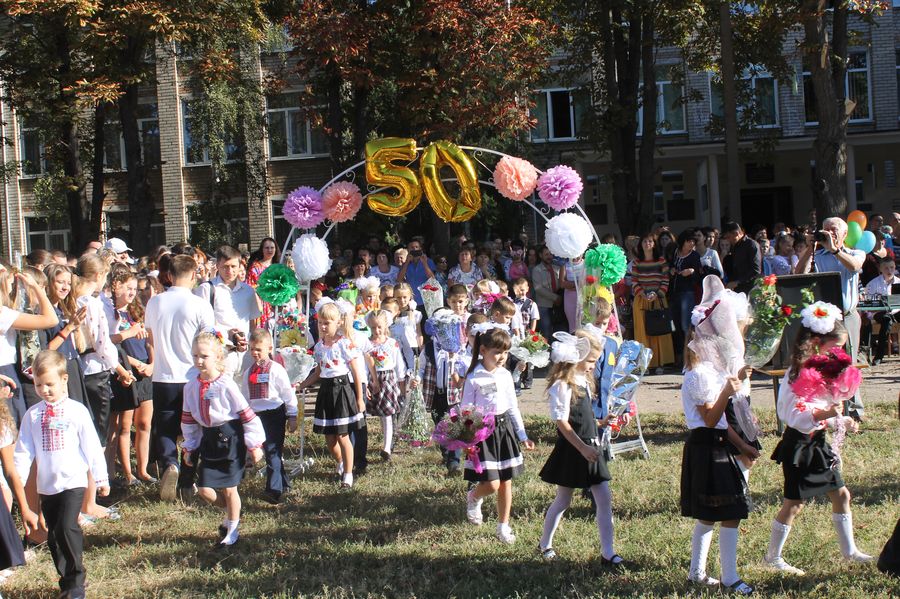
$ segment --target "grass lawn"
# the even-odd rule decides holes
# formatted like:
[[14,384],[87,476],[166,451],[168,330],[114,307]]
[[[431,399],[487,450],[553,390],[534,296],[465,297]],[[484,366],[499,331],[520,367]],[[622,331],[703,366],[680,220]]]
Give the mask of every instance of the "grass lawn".
[[[228,556],[211,552],[221,512],[199,505],[161,505],[152,489],[139,490],[120,503],[122,521],[98,524],[87,533],[85,560],[88,571],[88,597],[464,597],[675,597],[693,592],[686,584],[693,521],[678,515],[678,486],[684,428],[681,417],[645,416],[644,425],[650,444],[651,460],[623,455],[611,464],[617,551],[633,564],[630,570],[618,575],[600,566],[597,532],[588,501],[578,497],[565,517],[554,541],[560,560],[543,564],[536,551],[545,511],[556,491],[536,476],[555,439],[555,430],[548,419],[531,418],[526,424],[539,449],[527,454],[526,475],[515,481],[512,526],[519,539],[514,547],[503,546],[493,537],[496,523],[493,499],[485,500],[485,525],[476,528],[465,521],[463,479],[447,479],[435,449],[400,449],[390,464],[380,463],[376,420],[371,422],[369,475],[360,478],[352,492],[340,492],[331,477],[332,464],[323,457],[323,438],[311,436],[312,449],[319,459],[312,472],[297,480],[286,504],[273,508],[260,499],[262,480],[256,479],[243,484],[244,507],[240,547]],[[769,538],[770,524],[781,502],[781,469],[768,458],[777,440],[771,433],[762,439],[766,454],[752,473],[751,487],[757,508],[742,526],[738,558],[740,574],[765,597],[900,597],[900,581],[880,575],[873,565],[848,565],[841,560],[827,502],[810,503],[795,525],[785,550],[787,561],[808,571],[805,578],[783,577],[757,567]],[[857,544],[865,552],[877,555],[900,516],[900,461],[896,407],[886,404],[870,408],[864,433],[847,438],[844,477],[852,493]],[[56,597],[56,575],[48,551],[42,551],[38,560],[14,576],[2,589],[4,596],[18,598]],[[710,554],[710,575],[719,573],[715,541]],[[772,411],[763,414],[763,430],[775,429]]]

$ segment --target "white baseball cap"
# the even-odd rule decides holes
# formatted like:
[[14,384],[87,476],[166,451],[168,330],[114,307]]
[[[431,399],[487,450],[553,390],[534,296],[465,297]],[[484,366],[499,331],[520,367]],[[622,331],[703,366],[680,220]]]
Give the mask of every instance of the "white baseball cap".
[[133,251],[124,241],[119,238],[111,238],[106,241],[104,248],[110,249],[117,254],[125,252],[129,252]]

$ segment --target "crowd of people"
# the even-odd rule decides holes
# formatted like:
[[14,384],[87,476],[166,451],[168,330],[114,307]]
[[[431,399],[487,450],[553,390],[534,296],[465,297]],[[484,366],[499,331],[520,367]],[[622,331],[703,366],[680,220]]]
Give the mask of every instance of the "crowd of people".
[[[749,472],[761,449],[746,439],[729,410],[750,372],[725,373],[696,340],[730,331],[740,336],[740,300],[762,275],[838,271],[844,284],[840,320],[827,330],[804,321],[803,342],[794,345],[795,365],[811,350],[849,343],[855,356],[861,334],[857,305],[861,280],[876,294],[896,283],[892,230],[871,218],[881,241],[869,254],[845,247],[846,222],[827,218],[821,228],[777,226],[749,234],[737,223],[673,233],[664,226],[622,242],[628,259],[627,276],[613,288],[614,304],[598,298],[593,322],[583,323],[578,297],[583,261],[558,261],[545,246],[530,246],[527,237],[475,243],[461,235],[452,240],[450,256],[428,253],[424,238],[415,237],[402,247],[388,248],[375,236],[356,249],[331,244],[332,270],[293,303],[309,314],[308,343],[316,366],[307,379],[293,382],[273,350],[276,312],[254,290],[268,266],[283,262],[276,241],[267,237],[250,256],[224,245],[210,255],[184,242],[135,259],[122,239],[93,243],[79,256],[41,250],[30,253],[20,269],[0,258],[0,375],[8,401],[0,404],[0,445],[15,452],[0,451],[9,486],[2,489],[8,508],[15,498],[29,544],[48,542],[65,594],[84,597],[81,527],[121,517],[115,508],[101,506],[113,486],[158,485],[161,502],[198,497],[224,510],[214,547],[226,550],[238,542],[241,502],[238,491],[247,463],[266,462],[265,500],[279,504],[291,487],[283,459],[285,435],[298,427],[298,392],[317,386],[313,431],[324,435],[340,488],[349,489],[368,468],[367,414],[381,420],[383,461],[392,459],[394,419],[415,387],[437,423],[455,406],[475,406],[496,415],[496,428],[473,455],[441,450],[448,475],[461,471],[471,484],[465,501],[468,521],[481,525],[483,498],[497,494],[497,539],[508,544],[516,541],[510,523],[513,479],[523,472],[522,449],[533,449],[518,407],[517,395],[533,384],[533,368],[508,354],[514,338],[541,334],[553,344],[546,396],[560,435],[540,477],[557,488],[540,541],[541,557],[554,560],[553,536],[576,488],[589,489],[595,504],[603,564],[620,569],[626,562],[614,551],[610,475],[599,440],[604,426],[628,424],[628,416],[610,416],[605,396],[618,341],[632,338],[653,351],[653,369],[673,366],[685,371],[683,402],[690,435],[682,468],[682,514],[697,519],[689,579],[702,585],[720,584],[705,573],[713,522],[721,522],[722,584],[741,594],[753,592],[736,571],[737,525],[747,515]],[[844,417],[832,406],[811,406],[802,415],[787,392],[777,409],[790,428],[776,451],[785,473],[785,504],[775,521],[765,563],[783,572],[799,573],[780,556],[791,524],[804,500],[825,492],[831,497],[842,554],[849,560],[868,561],[853,543],[848,494],[840,477],[795,461],[804,452],[828,453],[823,422]],[[425,332],[422,287],[431,280],[443,287],[445,306],[461,322],[462,349],[450,350]],[[26,558],[10,513],[0,509],[3,566],[21,566]],[[646,313],[669,308],[674,331],[648,335]],[[350,280],[359,292],[356,306],[334,291]],[[881,335],[875,360],[882,358],[888,337]],[[855,400],[850,414],[858,417],[863,406]],[[889,331],[891,314],[878,323]]]

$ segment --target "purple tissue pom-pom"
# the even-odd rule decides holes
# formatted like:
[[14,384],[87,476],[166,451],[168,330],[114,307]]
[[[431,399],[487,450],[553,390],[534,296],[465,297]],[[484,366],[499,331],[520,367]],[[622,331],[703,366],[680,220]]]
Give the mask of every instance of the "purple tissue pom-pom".
[[583,189],[583,183],[578,173],[570,167],[565,165],[560,165],[547,170],[539,179],[537,187],[539,196],[542,201],[552,208],[559,211],[566,210],[577,203]]
[[324,216],[322,204],[322,195],[316,190],[310,187],[302,186],[289,193],[285,201],[283,209],[283,215],[288,222],[297,228],[308,229],[314,228],[324,220]]

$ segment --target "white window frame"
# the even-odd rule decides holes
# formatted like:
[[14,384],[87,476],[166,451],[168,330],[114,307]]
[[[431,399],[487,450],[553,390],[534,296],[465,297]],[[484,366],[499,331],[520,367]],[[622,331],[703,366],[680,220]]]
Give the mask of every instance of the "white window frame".
[[[25,224],[26,234],[25,236],[27,253],[31,253],[34,249],[31,240],[33,235],[42,235],[44,238],[44,247],[49,250],[59,249],[64,250],[70,246],[71,240],[71,228],[63,229],[55,229],[51,228],[51,220],[45,217],[32,214],[25,216]],[[48,227],[46,231],[31,231],[32,221],[36,219],[41,219],[47,221]],[[51,246],[50,239],[52,235],[62,235],[64,239],[64,248],[55,248]]]
[[[209,166],[211,163],[208,147],[203,146],[203,157],[202,161],[190,161],[190,155],[189,148],[186,141],[189,137],[188,133],[187,123],[190,118],[190,111],[188,103],[193,98],[182,96],[180,100],[181,102],[181,112],[182,146],[181,150],[182,158],[182,165],[185,167],[194,167]],[[226,146],[226,155],[225,164],[234,164],[242,162],[240,158],[234,159],[227,159],[227,143]],[[193,136],[190,137],[193,141]]]
[[[657,91],[657,105],[656,107],[657,133],[661,135],[682,135],[687,133],[687,120],[686,107],[683,101],[680,104],[681,114],[684,127],[680,129],[665,130],[660,128],[660,124],[665,121],[666,109],[665,103],[661,100],[664,98],[664,86],[667,85],[675,86],[676,84],[670,78],[663,80],[657,79],[656,83]],[[681,67],[681,63],[664,63],[656,65],[656,67],[666,69],[667,71],[675,67]],[[643,133],[643,111],[639,109],[638,122],[639,132]],[[684,85],[680,84],[681,97],[684,97]]]
[[[266,95],[266,130],[265,149],[268,161],[279,161],[329,157],[329,152],[312,153],[313,125],[309,118],[305,118],[306,145],[307,153],[291,153],[292,145],[292,132],[289,124],[291,113],[299,113],[303,109],[299,106],[295,107],[269,108],[269,97]],[[284,156],[272,156],[271,151],[269,129],[269,115],[278,112],[284,113],[285,141],[288,154]],[[277,95],[296,94],[303,93],[303,89],[289,89],[281,92]]]
[[[540,94],[545,94],[545,103],[547,111],[546,117],[547,125],[547,138],[534,137],[534,129],[531,130],[531,142],[536,143],[571,142],[577,140],[574,98],[572,93],[577,88],[561,87],[555,87],[553,88],[544,88],[534,91],[535,95]],[[569,119],[571,130],[576,135],[565,137],[555,137],[553,129],[553,110],[549,95],[554,92],[568,92],[569,102]]]
[[24,119],[17,116],[16,120],[18,129],[19,158],[20,170],[20,178],[27,179],[32,179],[39,178],[47,173],[47,167],[45,153],[45,145],[38,134],[38,147],[41,158],[37,167],[39,172],[33,173],[25,173],[24,167],[25,136],[26,132],[39,132],[39,127],[28,127],[24,126]]
[[[774,123],[770,124],[754,124],[754,129],[776,129],[781,127],[780,118],[780,88],[778,80],[772,75],[763,69],[756,72],[751,72],[745,71],[742,75],[742,80],[749,81],[751,89],[755,95],[758,80],[763,79],[771,79],[773,83],[774,111]],[[707,75],[709,104],[709,113],[711,117],[714,116],[719,117],[713,113],[713,83],[714,73],[708,71]],[[745,107],[738,105],[737,109],[739,117]]]
[[[868,117],[864,118],[850,118],[848,122],[854,124],[873,123],[873,95],[871,65],[871,55],[868,49],[855,48],[848,50],[848,60],[851,53],[864,53],[866,56],[866,63],[867,99]],[[849,76],[851,72],[861,72],[864,70],[859,68],[853,69],[847,68],[845,72],[844,91],[845,99],[849,93]],[[805,94],[805,84],[807,77],[811,77],[811,72],[803,68],[801,77]],[[805,106],[804,102],[804,120],[806,126],[817,126],[819,121],[806,121]],[[900,64],[897,64],[895,68],[900,72]],[[899,6],[895,1],[895,6]]]
[[[107,161],[104,155],[104,172],[127,172],[126,150],[125,149],[124,135],[121,129],[121,123],[118,114],[116,119],[108,119],[106,125],[119,124],[120,168],[107,166]],[[157,117],[152,117],[138,118],[137,122],[139,142],[141,146],[142,153],[144,153],[144,143],[143,124],[155,121],[159,129],[158,105],[153,98],[141,98],[138,103],[141,105],[157,105]],[[159,165],[146,165],[146,157],[144,155],[145,167]]]

